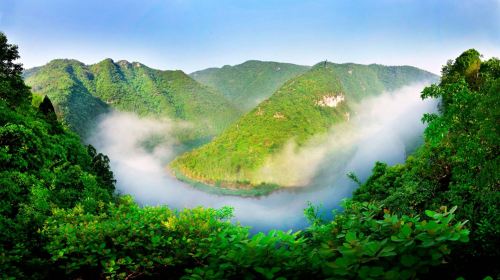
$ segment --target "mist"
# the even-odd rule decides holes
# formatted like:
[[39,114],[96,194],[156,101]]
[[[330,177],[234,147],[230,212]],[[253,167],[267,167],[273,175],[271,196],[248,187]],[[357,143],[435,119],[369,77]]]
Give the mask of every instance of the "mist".
[[420,100],[420,91],[426,86],[425,82],[404,87],[392,92],[387,92],[375,97],[365,98],[361,103],[349,105],[353,112],[349,117],[348,121],[331,127],[326,135],[315,136],[300,148],[292,138],[283,149],[266,160],[264,166],[254,174],[254,181],[261,181],[274,183],[287,187],[308,186],[315,180],[323,180],[317,177],[320,170],[325,169],[331,172],[336,167],[341,169],[347,166],[358,172],[363,178],[367,175],[366,168],[359,168],[362,161],[372,166],[375,161],[383,159],[389,163],[402,162],[406,156],[406,152],[410,151],[421,138],[424,125],[420,120],[423,114],[429,112],[435,112],[436,100]]
[[180,125],[189,125],[166,119],[142,118],[130,113],[114,112],[104,116],[88,141],[101,152],[109,156],[111,166],[117,181],[117,191],[122,194],[131,194],[140,205],[165,205],[178,209],[200,206],[219,208],[223,206],[234,206],[235,222],[252,227],[252,231],[265,231],[270,229],[297,230],[307,225],[303,212],[309,202],[321,206],[326,214],[339,207],[340,202],[351,195],[357,185],[345,176],[349,172],[354,172],[362,181],[368,177],[375,162],[382,161],[391,164],[404,162],[408,152],[415,148],[421,140],[424,126],[421,121],[422,114],[436,111],[437,100],[420,100],[420,93],[426,84],[422,83],[406,87],[368,99],[351,107],[355,113],[351,115],[349,122],[332,127],[328,134],[312,138],[306,145],[299,147],[291,140],[282,151],[269,158],[264,167],[256,172],[257,177],[290,186],[262,197],[243,197],[218,195],[204,192],[174,178],[165,167],[179,152],[179,143],[172,132]]

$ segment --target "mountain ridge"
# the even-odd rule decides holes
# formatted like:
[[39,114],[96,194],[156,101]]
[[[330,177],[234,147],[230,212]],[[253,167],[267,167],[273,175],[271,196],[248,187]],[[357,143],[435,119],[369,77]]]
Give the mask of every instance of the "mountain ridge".
[[268,98],[275,91],[288,80],[306,72],[311,67],[295,64],[270,61],[248,60],[240,64],[234,65],[225,65],[221,67],[213,67],[193,72],[189,75],[194,79],[219,91],[242,111],[246,112],[252,109],[259,103]]
[[[196,128],[188,132],[184,132],[183,138],[190,140],[209,138],[216,134],[232,122],[240,114],[237,109],[220,94],[214,90],[191,79],[187,74],[180,70],[159,70],[151,68],[139,62],[129,62],[125,60],[116,61],[108,58],[97,63],[88,65],[73,59],[56,59],[43,66],[26,70],[24,76],[27,84],[32,87],[34,93],[40,95],[48,95],[52,101],[60,118],[81,136],[86,136],[91,128],[95,125],[98,117],[112,109],[120,111],[133,112],[141,116],[165,117],[175,120],[180,120],[192,122]],[[76,106],[80,110],[71,110]],[[212,110],[215,106],[220,110]]]
[[375,96],[387,90],[395,89],[412,81],[431,80],[436,81],[438,77],[431,73],[414,67],[349,64],[337,64],[323,61],[313,66],[305,73],[289,80],[267,99],[239,119],[211,142],[178,157],[170,165],[176,173],[193,180],[208,184],[229,187],[253,187],[276,182],[264,181],[257,171],[269,156],[281,150],[292,138],[299,147],[314,135],[326,133],[332,125],[347,121],[352,113],[348,105],[370,96]]

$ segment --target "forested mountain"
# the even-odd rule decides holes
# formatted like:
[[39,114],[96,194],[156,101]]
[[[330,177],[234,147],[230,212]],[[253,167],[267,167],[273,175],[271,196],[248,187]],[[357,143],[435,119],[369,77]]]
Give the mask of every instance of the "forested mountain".
[[152,69],[137,62],[131,63],[122,60],[117,62],[107,59],[93,65],[87,65],[75,60],[59,60],[50,61],[47,65],[26,71],[24,75],[27,85],[31,86],[34,93],[38,95],[47,95],[52,100],[57,113],[68,126],[82,136],[86,135],[90,128],[94,127],[97,116],[112,109],[129,112],[134,112],[142,116],[166,117],[171,119],[189,121],[194,125],[194,129],[182,136],[188,140],[209,137],[217,134],[237,117],[239,113],[220,93],[200,84],[181,71],[163,71]]
[[475,49],[470,49],[443,67],[442,76],[440,84],[427,87],[421,95],[425,98],[432,97],[441,99],[439,114],[425,114],[424,119],[428,126],[425,132],[425,143],[416,153],[408,158],[405,163],[392,166],[381,163],[375,165],[372,176],[355,192],[354,199],[360,201],[381,202],[395,213],[414,215],[423,213],[425,209],[436,209],[445,205],[457,205],[461,208],[456,215],[461,219],[468,220],[471,231],[471,244],[464,246],[453,255],[454,265],[453,270],[458,271],[470,269],[469,279],[479,278],[478,274],[496,271],[491,274],[499,276],[500,245],[500,134],[498,129],[500,121],[500,62],[497,57],[481,62],[481,56]]
[[[423,147],[404,164],[391,167],[381,164],[376,165],[372,176],[332,219],[324,219],[314,206],[304,210],[312,225],[298,232],[273,231],[251,235],[248,228],[230,222],[231,208],[213,209],[196,208],[175,211],[164,206],[140,207],[130,197],[114,195],[113,173],[109,169],[109,159],[92,148],[82,146],[80,139],[57,121],[53,107],[47,97],[36,107],[32,106],[32,94],[21,78],[22,66],[14,62],[18,57],[17,47],[8,43],[4,34],[0,33],[0,202],[0,278],[5,279],[249,279],[455,279],[461,276],[474,280],[498,275],[499,193],[499,156],[498,113],[500,81],[500,61],[495,58],[482,62],[476,50],[470,50],[444,67],[441,82],[425,89],[423,97],[442,97],[441,113],[425,116],[428,126]],[[340,83],[333,81],[308,82],[307,76],[301,82],[312,86],[337,88]],[[321,77],[331,70],[325,67],[317,70]]]
[[364,97],[377,95],[386,90],[392,90],[407,84],[420,81],[435,81],[437,77],[431,73],[412,67],[404,66],[400,67],[392,66],[345,64],[337,64],[321,62],[305,73],[288,81],[269,98],[244,116],[210,143],[178,157],[171,165],[175,171],[192,179],[213,185],[240,186],[257,185],[263,182],[261,177],[255,173],[264,163],[269,156],[281,150],[291,138],[300,146],[314,135],[325,133],[334,124],[348,120],[351,112],[348,105],[360,100]]
[[221,92],[229,100],[239,108],[244,111],[248,111],[267,98],[288,80],[297,76],[307,71],[311,67],[285,63],[250,60],[238,65],[231,66],[227,65],[220,68],[210,68],[194,72],[190,74],[191,77],[201,83],[212,87]]
[[377,95],[384,91],[391,91],[416,82],[427,81],[434,82],[438,80],[438,76],[424,70],[410,66],[387,66],[375,64],[365,65],[351,63],[339,64],[326,62],[326,65],[332,68],[333,72],[341,82],[344,89],[349,94],[347,99],[354,101],[359,101],[368,96]]
[[16,46],[8,44],[4,35],[0,32],[0,207],[0,279],[25,278],[41,278],[48,269],[46,256],[42,246],[43,240],[40,232],[46,219],[51,215],[54,209],[72,208],[78,204],[81,209],[89,213],[94,213],[113,200],[115,185],[113,174],[110,170],[108,157],[98,153],[92,146],[82,146],[80,138],[72,132],[66,130],[57,120],[54,108],[46,96],[38,107],[31,107],[32,94],[20,76],[22,67],[12,61],[18,58]]

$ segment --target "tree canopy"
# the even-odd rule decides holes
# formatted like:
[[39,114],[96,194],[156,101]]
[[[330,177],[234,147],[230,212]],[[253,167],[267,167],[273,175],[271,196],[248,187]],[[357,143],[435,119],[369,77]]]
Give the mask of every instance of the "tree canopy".
[[[63,125],[57,130],[48,115],[52,112],[50,100],[45,98],[40,108],[32,106],[28,89],[17,72],[10,74],[8,66],[0,78],[0,211],[0,277],[6,279],[129,279],[133,278],[204,279],[293,279],[316,278],[347,279],[409,279],[434,277],[437,268],[463,275],[471,268],[461,264],[459,254],[473,263],[482,255],[498,260],[498,160],[498,137],[496,129],[498,97],[498,59],[481,62],[479,73],[470,84],[464,78],[451,82],[442,82],[425,90],[423,96],[450,96],[449,106],[443,114],[424,116],[428,124],[425,145],[403,165],[391,167],[380,163],[375,166],[373,175],[360,189],[352,200],[344,201],[343,210],[330,219],[322,218],[315,207],[305,209],[312,226],[297,232],[271,231],[267,233],[250,234],[249,228],[231,222],[232,210],[226,207],[219,209],[194,208],[177,211],[164,206],[142,207],[136,204],[131,197],[114,195],[115,181],[109,167],[110,159],[90,146],[85,147],[77,136]],[[473,275],[482,276],[496,271],[490,267]],[[0,50],[13,51],[4,39]],[[470,234],[473,243],[468,244]],[[459,205],[450,208],[444,205]]]

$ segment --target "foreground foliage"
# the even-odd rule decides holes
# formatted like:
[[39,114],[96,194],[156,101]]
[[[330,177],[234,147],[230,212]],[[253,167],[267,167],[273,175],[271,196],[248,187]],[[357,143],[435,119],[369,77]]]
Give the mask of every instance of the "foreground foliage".
[[31,95],[29,88],[25,86],[20,76],[22,68],[13,62],[17,57],[17,47],[7,43],[5,36],[0,33],[0,71],[0,223],[0,278],[4,278],[8,275],[16,275],[20,277],[26,277],[31,274],[39,277],[46,272],[49,260],[43,248],[44,241],[39,232],[46,219],[54,208],[70,208],[78,204],[87,212],[95,212],[113,199],[114,181],[112,173],[109,169],[109,158],[96,152],[92,147],[86,147],[82,145],[78,136],[65,130],[56,120],[54,109],[48,98],[44,99],[39,108],[31,107]]
[[218,210],[197,208],[175,212],[165,207],[139,207],[128,197],[124,197],[116,204],[111,204],[107,211],[96,214],[87,213],[81,206],[66,210],[56,210],[44,227],[42,234],[48,241],[46,247],[53,263],[72,277],[100,277],[124,278],[135,276],[183,276],[192,279],[224,279],[238,277],[249,279],[274,279],[280,277],[297,279],[313,275],[318,278],[331,277],[338,279],[362,278],[409,279],[428,271],[430,267],[439,265],[450,252],[450,246],[457,242],[467,242],[468,230],[464,229],[464,223],[453,222],[455,208],[450,211],[433,212],[428,210],[426,220],[419,217],[399,216],[383,210],[379,204],[347,202],[345,211],[330,222],[313,221],[316,225],[303,232],[291,232],[271,231],[250,236],[249,229],[230,223],[231,210],[225,208]]
[[[346,279],[413,279],[417,277],[428,278],[433,267],[445,268],[453,249],[469,240],[466,221],[455,222],[455,212],[462,217],[469,217],[462,208],[449,210],[436,200],[434,211],[401,214],[402,210],[387,200],[387,207],[378,201],[363,202],[346,200],[343,211],[330,220],[324,220],[313,206],[304,211],[312,226],[300,232],[271,231],[267,233],[250,234],[249,229],[230,222],[231,209],[223,208],[219,210],[198,208],[175,211],[165,207],[141,207],[134,203],[131,197],[113,197],[114,179],[109,167],[109,159],[92,148],[83,146],[77,137],[56,121],[53,106],[48,98],[40,100],[38,108],[32,106],[31,94],[20,78],[21,66],[12,62],[17,58],[17,47],[8,44],[4,35],[0,33],[0,156],[0,200],[0,277],[8,279],[106,279],[157,278],[178,279],[294,279],[317,278]],[[481,211],[477,216],[470,216],[474,223],[472,236],[480,236],[482,232],[476,221],[490,218]],[[375,197],[383,197],[383,192],[379,189]],[[367,183],[358,196],[369,188]]]
[[498,266],[500,259],[500,163],[499,152],[500,136],[498,130],[500,118],[499,104],[500,80],[500,62],[496,57],[483,62],[478,52],[472,49],[465,52],[454,61],[450,61],[444,68],[441,83],[427,88],[423,92],[422,97],[441,98],[440,114],[428,114],[422,119],[429,124],[425,132],[425,143],[415,155],[409,157],[406,163],[390,167],[382,163],[377,163],[370,178],[355,192],[354,199],[360,201],[380,201],[393,211],[402,214],[415,214],[444,205],[458,205],[457,218],[470,220],[471,236],[472,242],[463,248],[454,256],[455,270],[459,271],[466,267],[475,268],[475,273],[500,273]]

